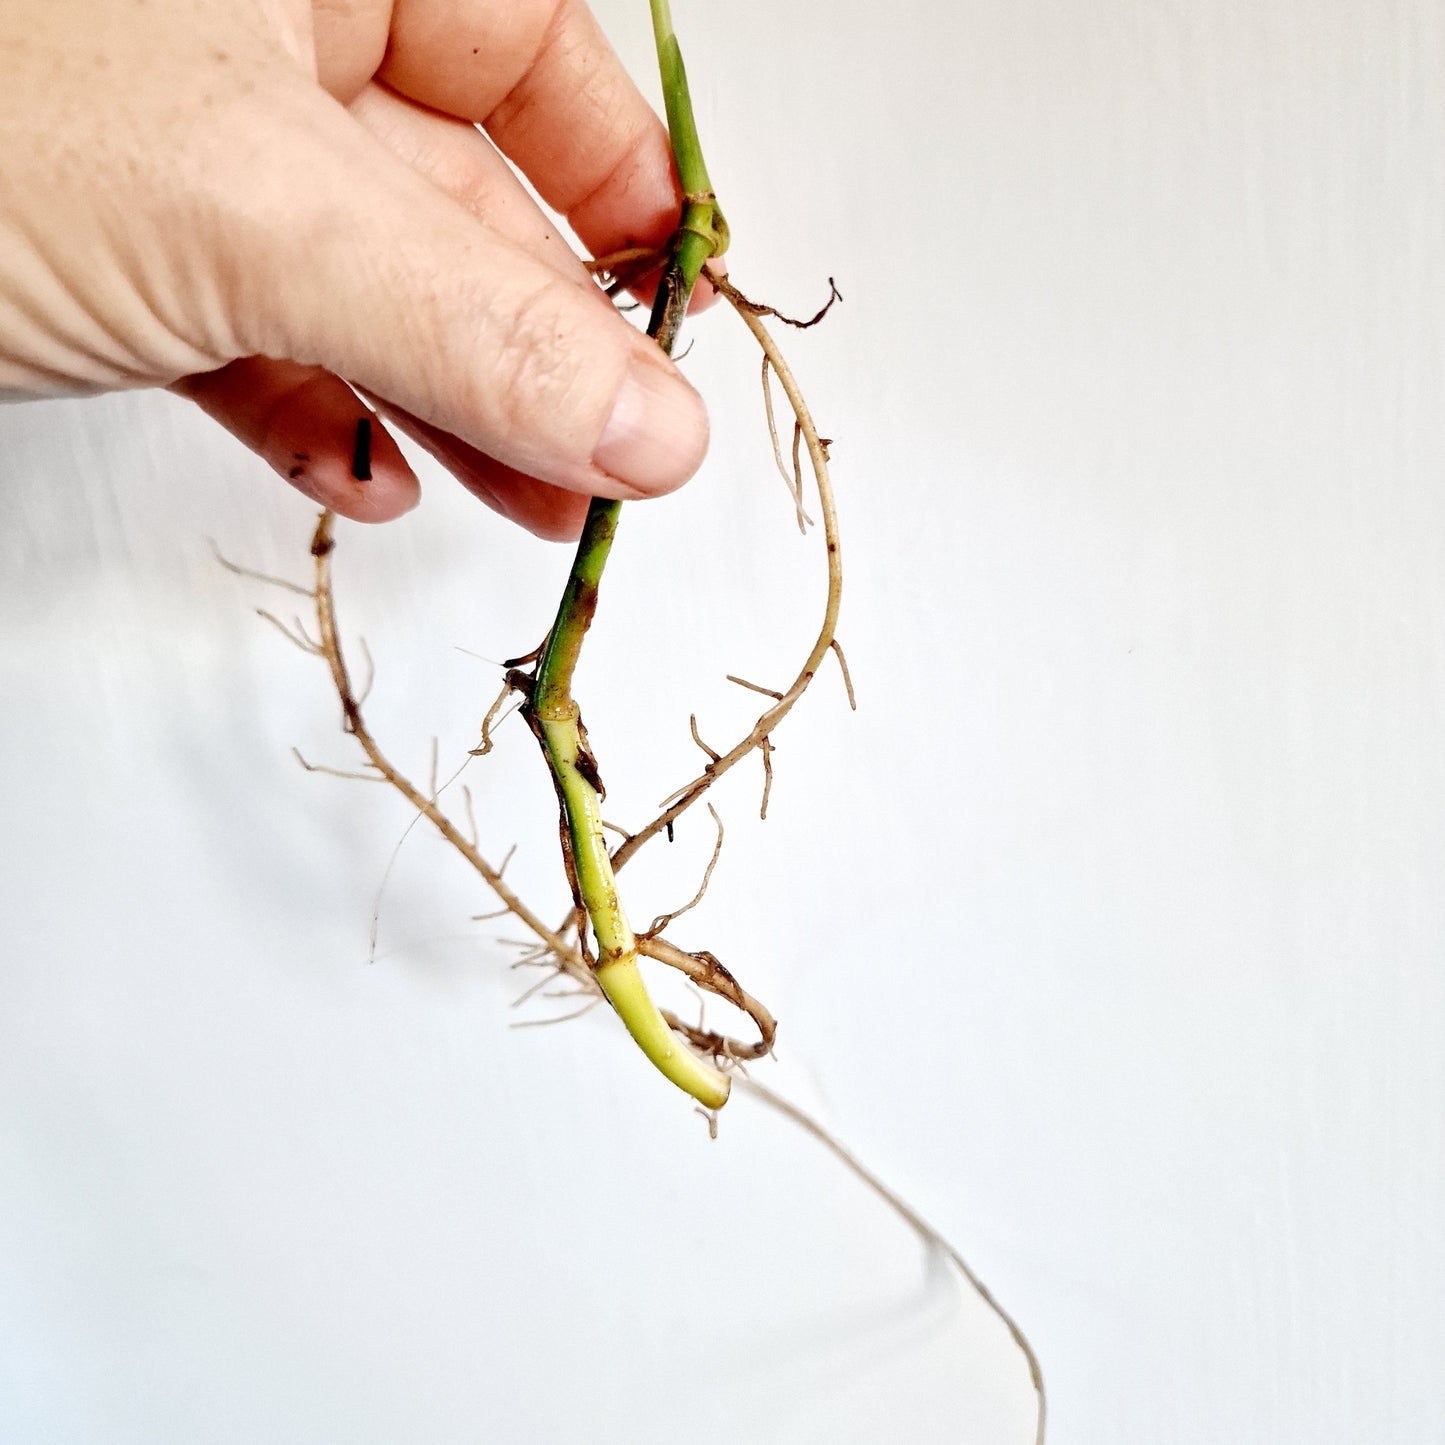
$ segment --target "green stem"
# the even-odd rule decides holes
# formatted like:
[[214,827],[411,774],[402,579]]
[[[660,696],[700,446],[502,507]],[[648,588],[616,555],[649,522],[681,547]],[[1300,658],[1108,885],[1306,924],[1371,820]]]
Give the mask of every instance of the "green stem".
[[[672,24],[669,0],[650,0],[654,31],[672,151],[684,201],[674,259],[692,287],[708,259],[727,250],[728,232],[726,222],[717,204],[700,145],[683,58]],[[662,344],[670,353],[670,340]]]
[[[729,1077],[692,1052],[671,1030],[647,992],[639,971],[637,943],[620,900],[601,821],[601,784],[572,691],[574,672],[597,605],[599,586],[620,518],[620,502],[593,498],[566,586],[538,668],[527,713],[549,761],[564,818],[569,866],[578,901],[587,912],[597,944],[596,980],[633,1038],[661,1073],[708,1108],[718,1109],[729,1097]],[[660,282],[648,333],[670,355],[694,286],[707,260],[726,247],[727,231],[703,161],[684,68],[667,0],[651,0],[671,140],[684,200],[679,228]]]

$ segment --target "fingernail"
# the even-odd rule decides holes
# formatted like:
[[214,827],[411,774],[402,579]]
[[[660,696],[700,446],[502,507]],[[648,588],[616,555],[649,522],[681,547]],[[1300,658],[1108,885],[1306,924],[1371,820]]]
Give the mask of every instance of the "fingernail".
[[655,494],[669,491],[687,481],[700,464],[707,448],[708,420],[702,400],[688,384],[659,365],[634,360],[629,367],[612,412],[592,457],[595,465],[624,485],[641,493]]

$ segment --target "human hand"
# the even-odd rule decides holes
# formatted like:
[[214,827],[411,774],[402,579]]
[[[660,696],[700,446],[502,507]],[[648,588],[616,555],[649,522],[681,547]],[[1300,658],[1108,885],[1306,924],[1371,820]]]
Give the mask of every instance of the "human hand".
[[501,157],[509,157],[594,254],[667,239],[680,202],[664,130],[624,72],[581,0],[7,0],[0,52],[0,394],[15,398],[161,385],[191,397],[309,496],[351,518],[385,521],[416,505],[419,484],[384,426],[374,421],[370,480],[352,476],[357,419],[368,415],[348,381],[495,509],[543,537],[575,536],[591,495],[632,498],[670,491],[694,472],[707,445],[704,406],[655,345],[620,318]]

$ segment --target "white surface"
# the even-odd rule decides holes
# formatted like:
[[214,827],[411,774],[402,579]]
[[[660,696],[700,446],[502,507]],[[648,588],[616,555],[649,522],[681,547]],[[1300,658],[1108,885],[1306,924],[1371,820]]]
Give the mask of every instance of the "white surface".
[[[843,632],[862,705],[848,717],[828,676],[782,736],[772,818],[759,828],[750,772],[725,798],[731,838],[712,898],[683,941],[716,949],[783,1018],[777,1083],[815,1108],[955,1239],[1034,1336],[1052,1384],[1057,1445],[1437,1445],[1445,1436],[1445,750],[1445,363],[1445,21],[1433,4],[974,4],[910,9],[815,2],[679,16],[744,287],[804,311],[835,274],[847,304],[793,353],[837,458],[849,576]],[[1027,1381],[1000,1330],[921,1258],[909,1236],[805,1141],[740,1099],[714,1145],[605,1020],[512,1032],[518,978],[467,915],[488,906],[441,847],[414,833],[386,890],[377,963],[365,963],[372,899],[407,814],[381,790],[300,775],[287,749],[345,764],[322,674],[249,613],[273,600],[215,567],[205,538],[250,565],[302,575],[310,510],[177,402],[141,396],[0,412],[0,787],[5,819],[0,986],[0,1440],[25,1443],[659,1441],[674,1422],[760,1441],[1027,1441]],[[794,535],[758,429],[748,346],[721,316],[700,327],[689,365],[719,419],[708,474],[679,498],[630,510],[582,685],[616,811],[634,822],[692,766],[686,712],[721,737],[744,707],[721,673],[780,674],[812,624],[817,556]],[[546,625],[566,553],[521,540],[436,478],[421,512],[385,531],[343,535],[340,603],[379,658],[374,723],[414,772],[469,745],[495,679],[484,662],[530,646]],[[475,775],[484,841],[532,891],[556,897],[545,779],[519,729]],[[638,915],[685,893],[711,839],[693,824],[659,872],[637,874]],[[644,72],[643,7],[608,0],[602,17]]]

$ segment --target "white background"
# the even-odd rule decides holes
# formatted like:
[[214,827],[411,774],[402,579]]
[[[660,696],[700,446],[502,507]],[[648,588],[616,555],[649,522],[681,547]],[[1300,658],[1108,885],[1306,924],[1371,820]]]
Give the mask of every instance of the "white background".
[[[782,1018],[775,1082],[831,1125],[954,1239],[1034,1337],[1051,1384],[1058,1445],[1437,1445],[1445,1436],[1445,475],[1445,18],[1431,2],[1016,0],[908,7],[800,0],[677,12],[743,287],[808,312],[836,275],[847,302],[791,352],[835,451],[848,573],[843,633],[861,700],[851,716],[829,672],[780,735],[772,817],[756,824],[757,769],[741,768],[721,800],[730,836],[710,899],[676,936],[719,953]],[[322,671],[251,614],[279,599],[220,570],[205,539],[246,564],[303,578],[311,509],[178,401],[144,395],[0,412],[0,889],[0,1441],[34,1445],[559,1441],[1026,1442],[1033,1428],[1026,1374],[999,1327],[813,1144],[746,1098],[728,1107],[717,1143],[604,1018],[516,1031],[567,1002],[509,1006],[524,986],[460,863],[417,829],[382,896],[376,962],[366,961],[377,888],[409,814],[383,789],[303,775],[288,750],[349,764]],[[786,681],[822,595],[817,539],[800,540],[768,461],[746,335],[715,314],[685,364],[711,399],[716,441],[705,475],[676,499],[629,509],[579,687],[618,819],[635,824],[695,766],[687,712],[715,745],[745,721],[749,702],[721,674]],[[414,775],[467,749],[497,681],[493,660],[530,647],[547,626],[567,552],[522,539],[429,470],[424,508],[388,529],[342,533],[339,601],[378,659],[373,724]],[[548,909],[560,902],[548,786],[517,725],[473,774],[483,845]],[[689,894],[712,840],[702,819],[631,886],[641,919]],[[651,87],[644,6],[609,0],[598,12]]]

